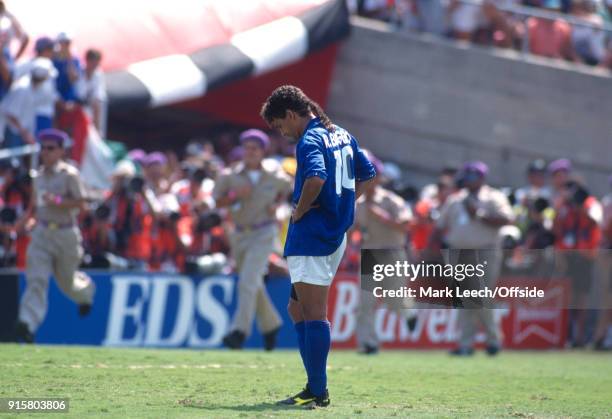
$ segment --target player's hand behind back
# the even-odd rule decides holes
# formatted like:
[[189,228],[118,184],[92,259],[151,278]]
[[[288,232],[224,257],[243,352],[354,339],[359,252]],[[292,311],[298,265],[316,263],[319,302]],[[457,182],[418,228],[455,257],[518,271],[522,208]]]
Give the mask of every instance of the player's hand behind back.
[[299,207],[300,206],[295,206],[292,211],[291,219],[291,223],[295,223],[299,221],[308,211],[314,208],[317,208],[321,205],[317,204],[311,204],[310,207],[305,210],[302,211]]

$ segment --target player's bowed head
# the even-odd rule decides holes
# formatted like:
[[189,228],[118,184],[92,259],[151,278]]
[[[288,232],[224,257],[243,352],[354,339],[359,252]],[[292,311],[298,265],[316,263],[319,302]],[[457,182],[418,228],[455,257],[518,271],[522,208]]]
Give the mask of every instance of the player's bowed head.
[[297,142],[301,136],[309,122],[313,117],[318,117],[327,130],[332,132],[335,130],[332,122],[317,103],[308,97],[300,88],[290,85],[283,85],[274,90],[263,105],[260,114],[270,127],[276,129],[293,142]]

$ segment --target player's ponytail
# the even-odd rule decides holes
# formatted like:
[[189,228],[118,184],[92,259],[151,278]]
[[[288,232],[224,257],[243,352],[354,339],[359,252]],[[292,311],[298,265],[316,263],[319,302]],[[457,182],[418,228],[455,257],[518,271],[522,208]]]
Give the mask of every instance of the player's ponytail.
[[332,122],[319,105],[315,102],[309,99],[309,107],[311,112],[320,119],[322,123],[328,131],[333,132],[336,130]]
[[293,111],[302,117],[306,117],[311,113],[318,117],[327,130],[333,132],[335,128],[332,122],[318,104],[305,95],[303,91],[295,86],[285,85],[275,89],[271,95],[263,105],[260,113],[263,119],[270,125],[274,119],[281,119],[285,118],[287,109]]

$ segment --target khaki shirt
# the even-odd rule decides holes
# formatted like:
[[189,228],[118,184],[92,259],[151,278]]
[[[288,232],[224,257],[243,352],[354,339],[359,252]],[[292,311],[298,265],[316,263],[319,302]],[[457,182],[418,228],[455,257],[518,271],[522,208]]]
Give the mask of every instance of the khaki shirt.
[[[494,227],[484,223],[476,218],[471,218],[465,207],[464,201],[468,196],[467,188],[462,190],[450,196],[441,210],[437,225],[441,229],[446,230],[446,240],[451,248],[476,249],[496,249],[499,243],[498,239],[500,227]],[[483,185],[478,192],[478,209],[486,216],[503,216],[511,220],[515,217],[507,198],[502,192],[487,185]]]
[[[385,249],[402,248],[406,245],[407,231],[392,227],[384,223],[378,218],[370,213],[367,207],[367,203],[364,195],[357,201],[356,214],[356,221],[363,234],[362,245],[363,248],[377,249]],[[409,222],[412,218],[412,212],[401,197],[392,192],[381,187],[376,187],[372,201],[378,206],[384,209],[392,218],[398,222]]]
[[251,194],[246,198],[240,199],[229,207],[231,212],[234,223],[238,226],[245,228],[256,226],[267,221],[275,220],[275,214],[270,212],[270,208],[277,200],[279,194],[289,194],[292,186],[291,179],[279,168],[273,168],[265,165],[259,170],[260,176],[257,182],[253,183],[243,163],[224,170],[219,176],[215,184],[213,195],[216,200],[227,195],[230,190],[249,185],[253,188]]
[[37,220],[56,223],[65,224],[76,223],[76,216],[79,210],[77,209],[65,209],[47,205],[43,199],[44,193],[49,193],[60,196],[64,199],[83,199],[86,195],[85,189],[81,181],[79,172],[77,168],[63,161],[59,161],[54,167],[48,170],[41,167],[34,177],[33,182],[33,187],[36,199],[35,203]]

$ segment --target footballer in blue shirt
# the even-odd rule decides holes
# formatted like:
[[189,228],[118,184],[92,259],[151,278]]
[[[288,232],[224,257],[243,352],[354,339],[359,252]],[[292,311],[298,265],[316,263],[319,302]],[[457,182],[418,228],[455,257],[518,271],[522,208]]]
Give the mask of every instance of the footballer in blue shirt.
[[376,171],[354,138],[344,129],[333,124],[317,103],[308,98],[300,88],[286,85],[275,89],[262,107],[261,115],[268,125],[296,143],[296,154],[297,166],[293,198],[294,207],[283,254],[287,259],[292,285],[288,309],[297,333],[300,353],[307,375],[307,384],[303,391],[278,404],[304,406],[310,408],[329,406],[326,370],[327,358],[330,348],[330,325],[327,319],[327,304],[329,288],[338,268],[346,246],[346,231],[353,225],[355,201],[367,187],[367,183],[376,176]]

